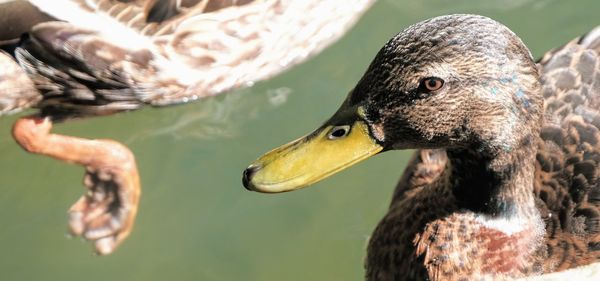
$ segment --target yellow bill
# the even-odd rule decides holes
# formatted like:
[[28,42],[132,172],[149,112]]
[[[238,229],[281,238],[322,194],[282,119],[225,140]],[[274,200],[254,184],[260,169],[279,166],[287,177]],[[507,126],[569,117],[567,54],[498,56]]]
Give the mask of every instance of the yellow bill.
[[370,135],[367,125],[362,121],[356,121],[352,124],[343,126],[326,126],[309,135],[294,141],[271,151],[261,157],[251,165],[244,173],[243,181],[245,186],[250,190],[269,193],[284,192],[298,189],[317,182],[329,176],[377,153],[383,149]]

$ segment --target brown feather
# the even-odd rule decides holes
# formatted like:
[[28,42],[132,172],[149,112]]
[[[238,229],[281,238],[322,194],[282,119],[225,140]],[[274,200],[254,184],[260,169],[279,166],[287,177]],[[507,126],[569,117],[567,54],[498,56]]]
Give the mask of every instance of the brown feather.
[[[545,54],[535,67],[528,63],[518,65],[520,77],[499,78],[497,84],[484,83],[484,89],[496,87],[492,93],[506,91],[514,93],[513,82],[519,84],[517,94],[522,90],[528,95],[514,100],[522,107],[511,111],[524,118],[518,124],[525,124],[506,140],[517,145],[498,149],[484,138],[489,134],[492,141],[499,136],[496,127],[508,122],[505,117],[498,119],[504,109],[471,98],[467,103],[467,94],[453,96],[449,87],[446,100],[437,101],[435,96],[399,100],[411,92],[403,92],[423,69],[438,62],[438,58],[458,69],[457,90],[464,86],[473,87],[488,75],[499,75],[488,67],[501,59],[494,54],[494,46],[484,43],[456,52],[471,40],[495,37],[484,32],[489,22],[470,15],[458,15],[438,18],[416,24],[394,38],[382,49],[349,99],[357,104],[366,98],[372,110],[366,113],[392,148],[421,148],[452,147],[444,149],[421,149],[415,153],[398,184],[390,208],[373,233],[369,244],[366,270],[367,280],[502,280],[555,272],[600,262],[600,114],[600,28]],[[501,51],[531,61],[516,35],[508,35],[510,47]],[[445,38],[463,32],[462,36],[472,36],[461,27],[470,21],[478,22],[476,39],[462,38]],[[480,45],[490,48],[483,56],[471,56]],[[477,149],[461,149],[465,142],[482,142]],[[436,111],[449,107],[454,109],[441,116]],[[478,75],[469,80],[461,76],[472,72]],[[464,40],[459,46],[453,45],[450,40]],[[540,85],[527,79],[539,76]],[[391,90],[397,99],[384,98]],[[470,140],[468,134],[478,135],[476,141]],[[488,186],[493,187],[491,193],[486,193]],[[482,63],[487,58],[493,62]]]

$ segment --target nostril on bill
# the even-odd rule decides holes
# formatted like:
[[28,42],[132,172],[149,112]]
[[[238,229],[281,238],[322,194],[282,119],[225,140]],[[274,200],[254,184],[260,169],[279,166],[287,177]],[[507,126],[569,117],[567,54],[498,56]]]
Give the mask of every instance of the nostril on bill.
[[259,166],[251,166],[249,167],[243,171],[242,182],[244,187],[248,190],[253,190],[250,185],[250,182],[253,176],[260,168]]

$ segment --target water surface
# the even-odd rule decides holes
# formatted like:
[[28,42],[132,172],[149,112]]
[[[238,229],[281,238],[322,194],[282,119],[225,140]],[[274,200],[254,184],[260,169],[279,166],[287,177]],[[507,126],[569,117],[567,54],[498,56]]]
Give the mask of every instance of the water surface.
[[368,236],[385,212],[395,183],[403,170],[410,152],[388,152],[336,175],[308,189],[285,194],[269,195],[247,192],[241,185],[241,171],[261,153],[313,130],[334,111],[359,78],[378,49],[393,35],[412,23],[437,15],[453,13],[475,13],[489,16],[506,24],[522,38],[536,57],[600,24],[597,13],[600,9],[599,1],[518,0],[506,1],[402,1],[380,0],[342,40],[307,62],[273,79],[202,102],[162,109],[147,109],[110,117],[89,119],[58,125],[55,132],[90,138],[110,138],[125,142],[137,156],[143,187],[141,206],[134,232],[115,254],[105,257],[92,256],[90,245],[75,239],[66,239],[66,210],[84,191],[81,181],[84,169],[25,153],[11,139],[9,130],[16,117],[0,118],[0,227],[0,280],[213,280],[217,281],[254,280],[362,280],[362,265]]

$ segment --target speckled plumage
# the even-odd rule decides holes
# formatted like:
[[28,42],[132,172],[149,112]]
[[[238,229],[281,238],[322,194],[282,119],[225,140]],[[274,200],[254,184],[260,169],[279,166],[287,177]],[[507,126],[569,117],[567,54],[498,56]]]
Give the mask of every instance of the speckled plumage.
[[29,38],[25,39],[15,51],[17,59],[44,97],[31,105],[40,109],[43,115],[60,118],[102,115],[137,109],[145,105],[160,106],[184,103],[219,94],[234,88],[247,86],[270,77],[308,58],[341,36],[374,1],[364,0],[348,5],[344,1],[236,0],[138,0],[134,1],[116,0],[57,0],[53,2],[42,0],[31,0],[42,11],[61,21],[40,23],[29,30]]
[[[600,28],[547,54],[536,64],[520,39],[504,26],[485,17],[469,15],[451,15],[432,19],[413,25],[389,41],[378,54],[345,103],[363,105],[372,133],[386,149],[419,148],[396,188],[389,211],[380,222],[370,239],[366,261],[367,280],[509,280],[570,269],[600,261],[600,189],[598,178],[600,153]],[[419,81],[425,77],[442,77],[445,81],[444,88],[437,93],[424,93],[418,89]]]

